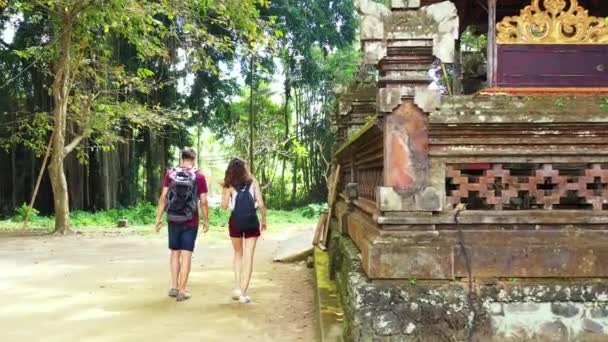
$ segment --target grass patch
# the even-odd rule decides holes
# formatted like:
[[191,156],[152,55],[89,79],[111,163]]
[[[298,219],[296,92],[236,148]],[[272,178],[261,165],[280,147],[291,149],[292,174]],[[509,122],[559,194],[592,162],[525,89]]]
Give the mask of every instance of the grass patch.
[[[101,228],[105,231],[115,229],[118,220],[127,219],[130,227],[151,232],[151,227],[155,221],[155,206],[148,204],[140,204],[132,208],[117,209],[96,212],[76,211],[70,212],[71,226],[76,229]],[[290,211],[268,210],[268,217],[269,231],[279,231],[286,227],[292,226],[315,225],[317,217],[311,216],[309,206]],[[209,212],[210,230],[213,234],[226,232],[230,212],[216,208],[210,208]],[[51,231],[54,225],[54,216],[41,216],[33,214],[28,225],[31,230],[38,231]],[[18,210],[15,215],[5,220],[0,220],[0,231],[16,231],[21,229],[24,215]]]

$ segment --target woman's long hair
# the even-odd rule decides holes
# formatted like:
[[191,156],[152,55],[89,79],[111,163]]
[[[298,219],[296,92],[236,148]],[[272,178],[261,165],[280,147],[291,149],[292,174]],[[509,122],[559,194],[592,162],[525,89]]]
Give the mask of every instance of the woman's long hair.
[[252,183],[253,179],[246,167],[246,162],[238,158],[232,158],[229,163],[229,164],[225,173],[224,186],[227,187],[235,187],[250,184]]

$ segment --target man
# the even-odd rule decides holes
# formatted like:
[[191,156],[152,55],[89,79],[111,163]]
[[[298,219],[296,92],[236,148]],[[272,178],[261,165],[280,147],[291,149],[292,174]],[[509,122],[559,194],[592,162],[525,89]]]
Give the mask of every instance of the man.
[[203,216],[203,233],[207,233],[209,228],[207,192],[208,192],[205,176],[195,169],[196,161],[196,152],[189,148],[184,148],[181,153],[181,167],[170,170],[166,173],[161,194],[159,200],[156,215],[156,233],[161,229],[163,213],[167,211],[169,249],[171,250],[170,263],[172,285],[168,295],[176,298],[177,302],[189,299],[191,295],[187,290],[187,284],[191,266],[191,261],[199,226],[199,206]]

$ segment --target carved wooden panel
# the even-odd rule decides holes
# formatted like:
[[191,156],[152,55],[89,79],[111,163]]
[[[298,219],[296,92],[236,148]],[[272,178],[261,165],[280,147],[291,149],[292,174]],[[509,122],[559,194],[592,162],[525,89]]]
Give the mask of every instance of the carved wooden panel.
[[446,189],[448,205],[466,204],[468,209],[483,210],[554,209],[608,210],[608,165],[598,164],[583,165],[565,164],[491,164],[477,164],[475,165],[448,165],[447,170]]
[[608,87],[608,45],[523,45],[513,44],[511,45],[498,45],[497,68],[497,85],[503,87]]
[[608,25],[604,18],[592,16],[587,9],[580,5],[578,0],[532,0],[531,4],[522,9],[518,16],[506,17],[497,25],[497,65],[496,84],[501,87],[597,87],[608,86]]

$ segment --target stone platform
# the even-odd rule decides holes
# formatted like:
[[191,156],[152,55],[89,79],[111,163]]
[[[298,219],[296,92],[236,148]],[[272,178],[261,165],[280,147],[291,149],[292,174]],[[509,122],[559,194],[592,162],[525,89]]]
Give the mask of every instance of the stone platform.
[[505,280],[492,280],[472,282],[463,281],[385,280],[371,280],[366,276],[361,262],[362,256],[350,238],[333,233],[331,243],[331,263],[346,316],[345,331],[346,339],[350,341],[470,341],[608,341],[608,283],[603,279],[585,279],[573,280],[563,279],[523,280],[516,278]]

